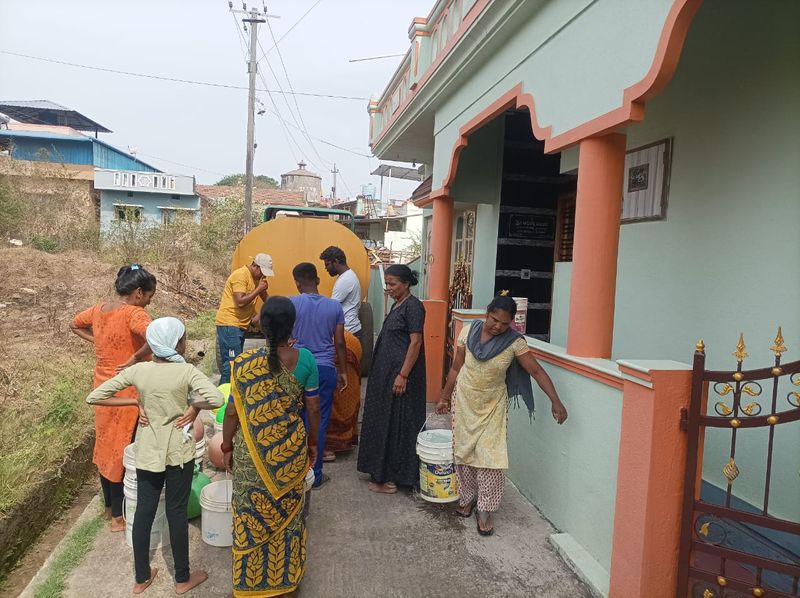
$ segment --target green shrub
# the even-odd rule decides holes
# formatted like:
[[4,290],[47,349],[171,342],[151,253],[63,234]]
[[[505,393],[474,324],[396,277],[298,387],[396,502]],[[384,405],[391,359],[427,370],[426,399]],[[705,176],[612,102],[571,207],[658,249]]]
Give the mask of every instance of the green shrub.
[[30,243],[33,248],[38,250],[50,253],[55,253],[60,250],[60,243],[55,239],[41,235],[33,235],[30,240]]
[[0,235],[7,236],[18,235],[24,220],[25,212],[24,205],[16,193],[14,193],[6,177],[0,176]]

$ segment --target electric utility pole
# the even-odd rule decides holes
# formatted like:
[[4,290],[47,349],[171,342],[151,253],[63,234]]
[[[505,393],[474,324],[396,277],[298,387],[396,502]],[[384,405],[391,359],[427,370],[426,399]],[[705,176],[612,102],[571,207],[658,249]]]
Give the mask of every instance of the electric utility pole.
[[232,12],[246,15],[242,20],[246,31],[249,25],[250,32],[248,69],[249,79],[247,135],[245,185],[244,208],[244,233],[247,234],[252,229],[252,196],[254,175],[253,171],[255,146],[254,139],[255,95],[255,89],[258,64],[257,57],[258,35],[258,24],[266,22],[266,18],[277,18],[277,16],[266,14],[266,6],[263,13],[254,7],[248,12],[243,2],[243,11],[233,10],[232,2],[228,2]]
[[336,167],[335,161],[333,165],[333,170],[330,171],[333,175],[333,179],[332,196],[334,204],[337,198],[336,192],[337,188],[337,175],[340,171]]

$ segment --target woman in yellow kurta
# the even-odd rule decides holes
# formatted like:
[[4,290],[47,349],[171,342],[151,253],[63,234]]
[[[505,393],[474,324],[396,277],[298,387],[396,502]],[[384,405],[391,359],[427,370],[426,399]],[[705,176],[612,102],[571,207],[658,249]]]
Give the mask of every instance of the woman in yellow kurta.
[[488,306],[485,322],[475,321],[470,328],[464,328],[458,338],[456,354],[437,408],[437,413],[444,413],[452,407],[454,451],[459,487],[459,516],[470,517],[476,506],[477,530],[482,535],[494,534],[491,516],[499,508],[504,488],[505,471],[508,467],[506,432],[509,400],[518,405],[520,398],[533,415],[533,398],[530,377],[534,379],[551,401],[552,416],[560,425],[567,419],[567,413],[549,377],[533,356],[523,336],[510,328],[516,313],[516,303],[508,296],[498,296]]

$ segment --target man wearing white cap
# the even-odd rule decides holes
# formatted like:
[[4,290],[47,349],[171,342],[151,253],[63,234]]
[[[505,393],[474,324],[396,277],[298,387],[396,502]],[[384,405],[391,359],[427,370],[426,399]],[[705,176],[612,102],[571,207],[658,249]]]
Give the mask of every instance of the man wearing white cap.
[[262,252],[251,258],[251,263],[233,271],[227,280],[216,316],[217,354],[219,368],[221,376],[219,384],[230,383],[230,362],[243,351],[245,334],[251,323],[259,320],[254,303],[259,296],[265,302],[268,296],[268,284],[266,277],[274,276],[272,257]]

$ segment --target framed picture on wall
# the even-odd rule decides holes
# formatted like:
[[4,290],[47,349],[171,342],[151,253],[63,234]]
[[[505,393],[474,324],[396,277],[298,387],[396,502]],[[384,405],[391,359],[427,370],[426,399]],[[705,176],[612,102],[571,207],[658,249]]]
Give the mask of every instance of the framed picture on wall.
[[626,156],[621,221],[625,223],[659,220],[664,219],[666,215],[672,147],[672,139],[668,138],[627,151]]

